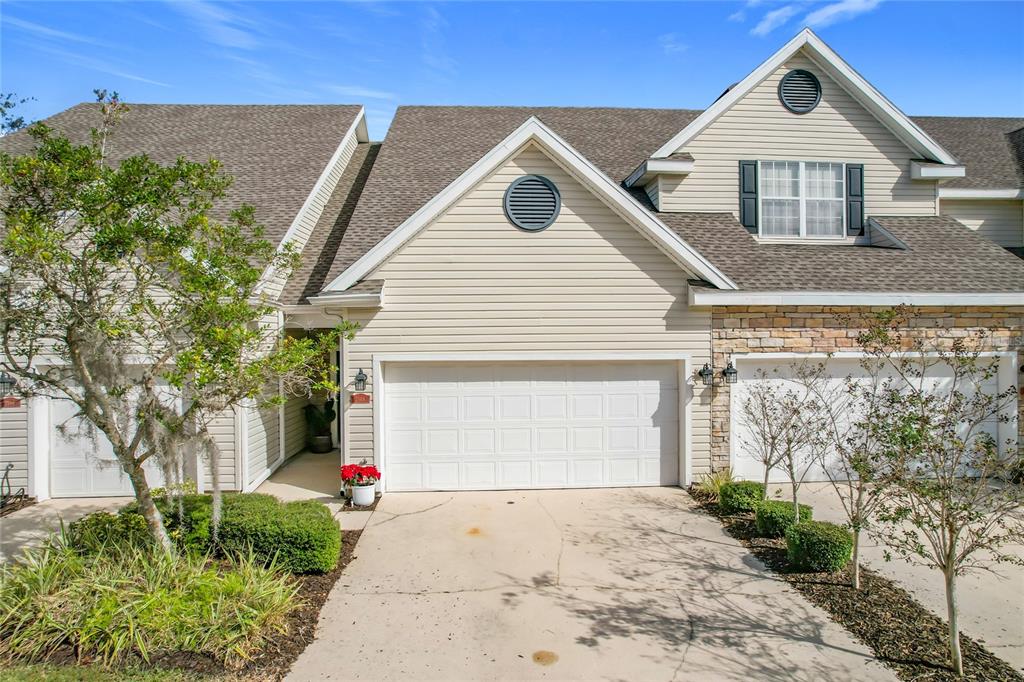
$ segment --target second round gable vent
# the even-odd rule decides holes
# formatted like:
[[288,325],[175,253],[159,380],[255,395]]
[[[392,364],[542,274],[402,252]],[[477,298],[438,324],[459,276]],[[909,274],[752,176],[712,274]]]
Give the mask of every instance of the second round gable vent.
[[786,108],[795,113],[802,114],[812,111],[820,102],[821,94],[821,86],[815,75],[808,71],[800,69],[788,71],[781,80],[778,87],[780,100]]
[[504,210],[508,219],[519,228],[530,231],[537,231],[545,229],[553,223],[560,211],[560,195],[556,186],[547,178],[536,175],[526,175],[511,183],[504,195]]

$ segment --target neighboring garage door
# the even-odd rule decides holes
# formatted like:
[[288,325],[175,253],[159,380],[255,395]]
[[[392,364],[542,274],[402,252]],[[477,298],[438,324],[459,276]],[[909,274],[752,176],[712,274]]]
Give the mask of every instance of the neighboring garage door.
[[[111,444],[101,432],[88,429],[76,415],[77,407],[71,402],[64,400],[49,400],[50,434],[50,484],[52,497],[81,497],[130,496],[134,494],[130,481],[122,471],[113,454]],[[163,476],[154,462],[146,465],[147,479],[151,486],[162,485]]]
[[[739,372],[739,379],[731,392],[731,434],[732,472],[737,478],[762,481],[764,476],[764,467],[752,454],[751,442],[753,438],[751,430],[742,417],[742,406],[748,395],[748,389],[757,381],[768,380],[790,388],[798,392],[802,390],[799,384],[792,380],[794,363],[802,362],[797,358],[784,358],[762,359],[754,357],[735,357],[734,361]],[[813,357],[803,361],[814,363],[824,362],[830,377],[831,387],[841,392],[847,376],[865,381],[867,376],[858,357],[836,358]],[[941,387],[950,374],[949,369],[936,366],[931,369],[932,375],[929,379],[934,386]],[[805,480],[812,481],[829,480],[822,466],[812,464]],[[774,482],[785,482],[789,479],[783,470],[777,468],[771,471],[770,480]],[[988,427],[1000,442],[1011,434],[1000,434],[998,424],[994,419]],[[985,389],[992,392],[1000,390],[999,381],[995,377]]]
[[679,479],[679,396],[677,363],[580,363],[494,364],[468,363],[386,364],[384,368],[385,393],[384,430],[384,482],[387,490],[459,490],[678,485]]

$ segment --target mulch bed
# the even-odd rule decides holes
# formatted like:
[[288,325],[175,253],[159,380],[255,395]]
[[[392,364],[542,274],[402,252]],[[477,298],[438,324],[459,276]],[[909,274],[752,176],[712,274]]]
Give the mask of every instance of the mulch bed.
[[36,499],[33,497],[20,497],[14,499],[0,507],[0,518],[4,517],[19,510],[36,504]]
[[915,682],[985,682],[1022,681],[1024,677],[1009,664],[990,652],[977,642],[961,634],[961,644],[965,674],[961,679],[948,667],[947,626],[945,621],[923,607],[909,593],[894,582],[867,568],[861,566],[861,590],[852,590],[852,567],[836,573],[799,573],[789,569],[784,539],[757,538],[752,514],[725,515],[717,506],[698,499],[700,508],[719,519],[728,534],[737,539],[756,557],[814,604],[824,609],[834,621],[842,625],[859,640],[871,648],[875,656],[894,671],[900,679]]

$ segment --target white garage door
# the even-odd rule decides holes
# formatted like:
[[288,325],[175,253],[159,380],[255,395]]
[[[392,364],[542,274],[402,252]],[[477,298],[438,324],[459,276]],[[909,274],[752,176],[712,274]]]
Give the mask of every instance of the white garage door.
[[[764,465],[753,456],[754,449],[751,444],[754,438],[742,415],[742,405],[749,395],[748,391],[755,382],[767,380],[789,388],[799,393],[803,391],[802,387],[792,379],[795,363],[805,362],[816,363],[824,362],[830,377],[829,388],[841,394],[847,376],[867,382],[867,374],[861,364],[861,359],[856,357],[826,359],[821,357],[814,357],[803,361],[793,358],[779,359],[735,358],[740,378],[731,393],[731,442],[733,474],[738,478],[761,481],[764,476]],[[935,366],[929,369],[930,375],[927,379],[937,391],[949,386],[951,372],[948,367]],[[822,466],[811,463],[805,481],[828,481],[828,475]],[[1001,433],[999,424],[994,420],[988,425],[988,429],[1000,442],[1012,434]],[[779,468],[770,473],[770,482],[788,482],[788,476]],[[1001,390],[998,379],[994,376],[990,384],[984,388],[992,393]]]
[[[50,473],[51,496],[56,497],[78,497],[133,496],[133,490],[129,479],[122,471],[114,455],[109,440],[100,432],[88,429],[76,415],[77,407],[71,402],[64,400],[49,400],[50,432]],[[162,485],[163,477],[155,463],[146,462],[147,479],[151,486]]]
[[559,363],[513,364],[436,363],[385,365],[385,452],[383,473],[387,490],[507,489],[678,485],[679,479],[679,417],[677,371],[676,363]]

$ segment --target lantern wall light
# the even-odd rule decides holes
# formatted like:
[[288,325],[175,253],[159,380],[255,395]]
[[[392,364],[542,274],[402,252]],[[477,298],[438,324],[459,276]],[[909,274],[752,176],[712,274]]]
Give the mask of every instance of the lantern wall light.
[[354,379],[354,390],[358,392],[365,391],[366,389],[367,375],[360,368]]
[[15,378],[6,372],[0,371],[0,399],[5,398],[12,394],[17,384]]
[[705,363],[701,370],[697,373],[701,380],[704,386],[717,386],[723,383],[728,384],[735,384],[738,379],[738,372],[731,360],[727,364],[726,368],[719,372],[711,363]]

